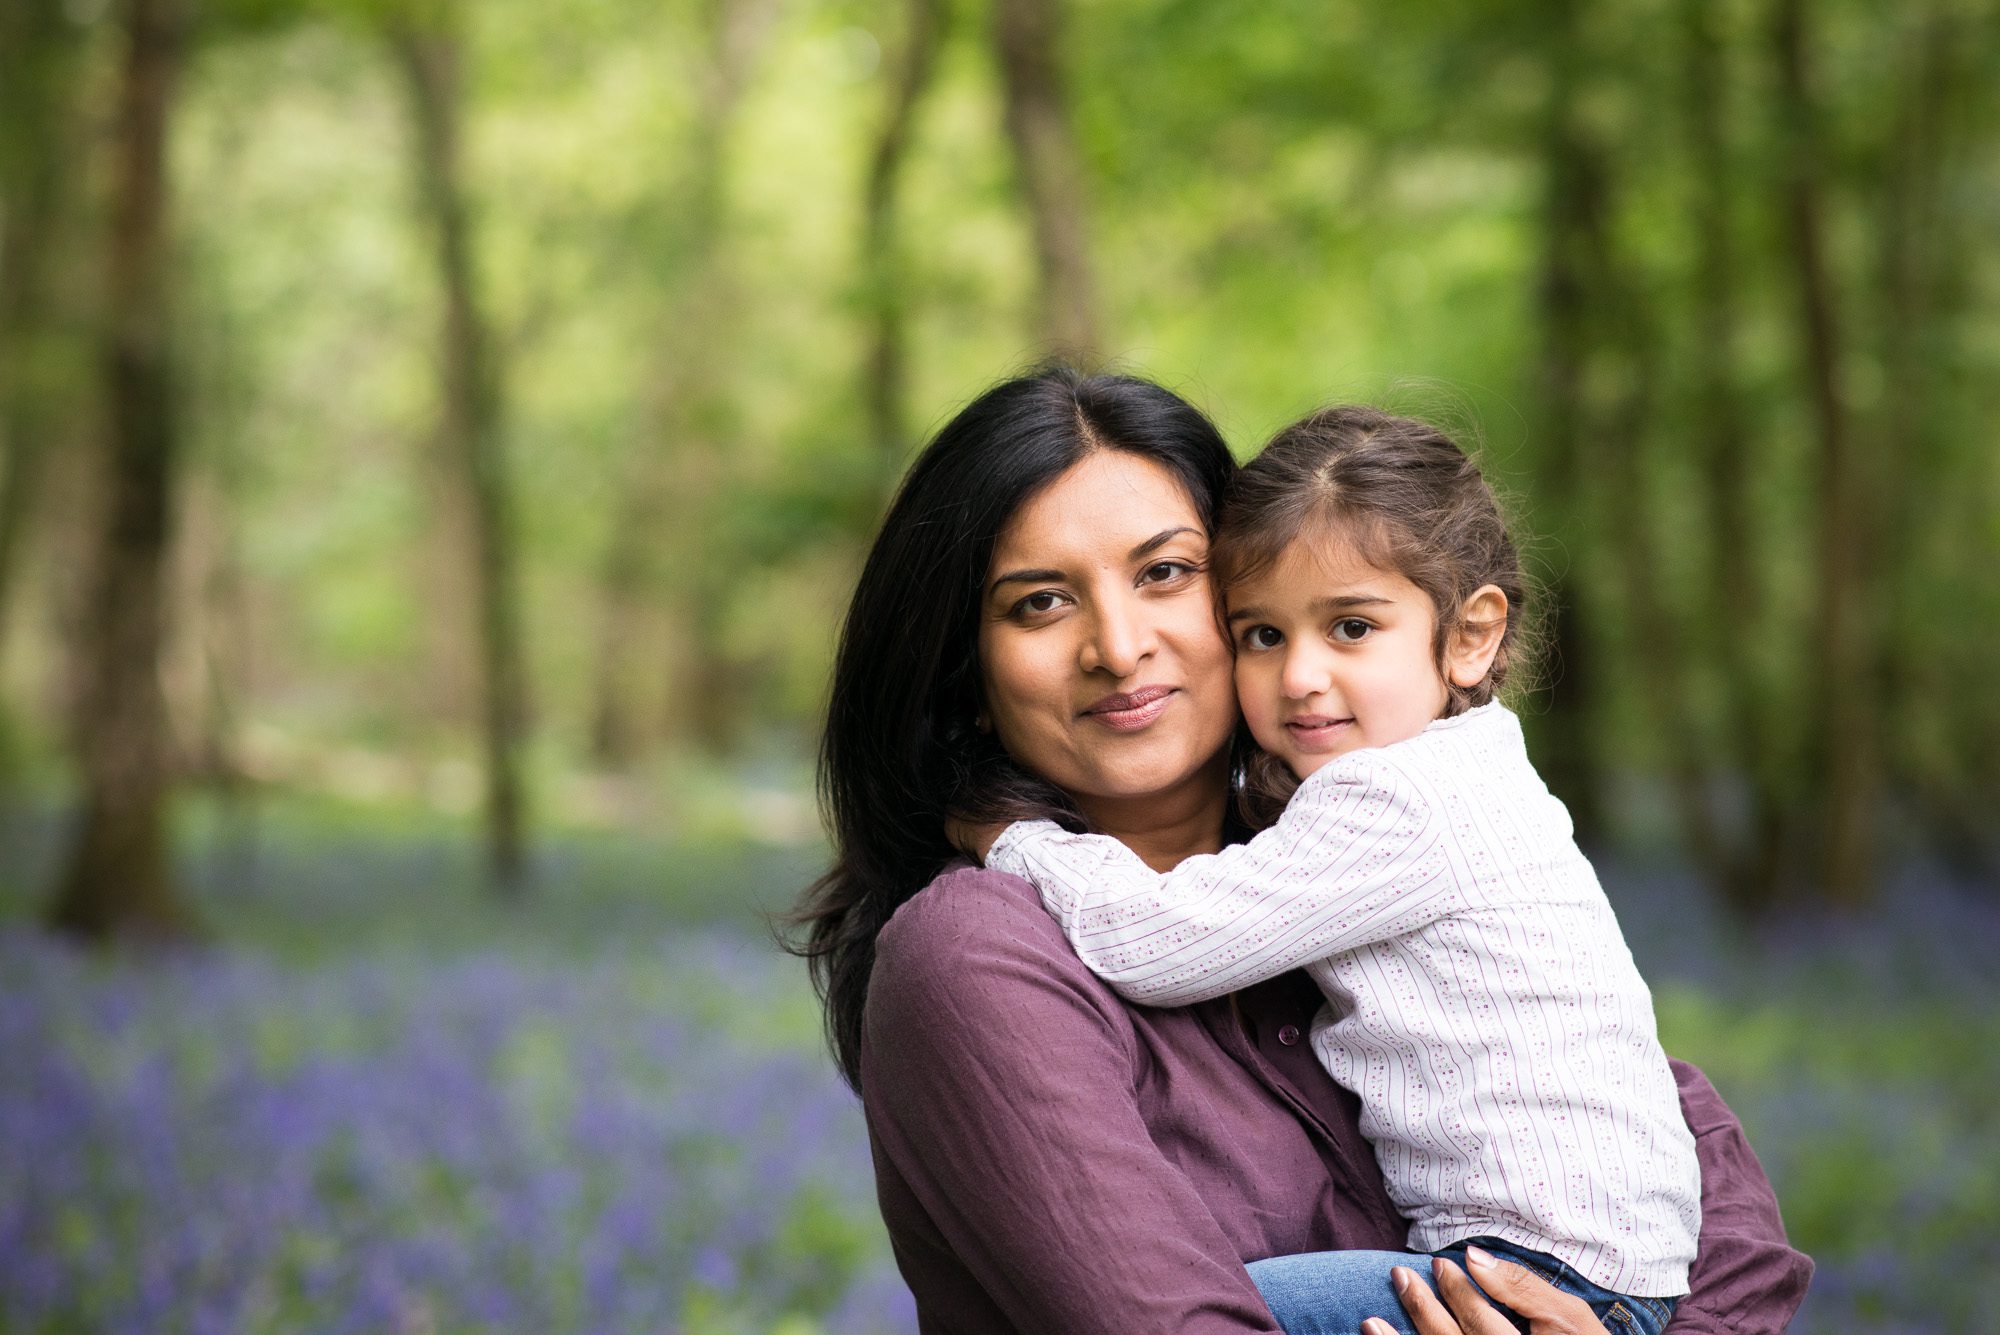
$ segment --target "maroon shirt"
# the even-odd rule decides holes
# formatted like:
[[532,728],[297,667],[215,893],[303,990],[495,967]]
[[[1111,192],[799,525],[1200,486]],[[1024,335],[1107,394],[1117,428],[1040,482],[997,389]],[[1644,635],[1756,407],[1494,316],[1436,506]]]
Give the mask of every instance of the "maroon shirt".
[[[1408,1236],[1358,1125],[1358,1101],[1324,1074],[1305,1038],[1321,994],[1297,972],[1191,1008],[1153,1009],[1127,1004],[1078,960],[1026,881],[960,864],[905,904],[880,935],[864,1023],[861,1079],[882,1212],[925,1332],[1278,1332],[1243,1265],[1252,1259],[1330,1249],[1402,1249]],[[1787,1245],[1774,1196],[1734,1117],[1697,1069],[1673,1063],[1702,1171],[1702,1225],[1690,1288],[1668,1329],[1675,1335],[1754,1335],[1782,1331],[1803,1297],[1812,1263]]]

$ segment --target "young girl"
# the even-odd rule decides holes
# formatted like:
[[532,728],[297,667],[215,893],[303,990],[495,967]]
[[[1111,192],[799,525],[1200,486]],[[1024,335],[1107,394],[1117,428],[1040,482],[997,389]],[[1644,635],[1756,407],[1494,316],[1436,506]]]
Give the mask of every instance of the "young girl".
[[[1465,453],[1432,426],[1359,407],[1331,408],[1285,430],[1241,474],[1216,541],[1214,563],[1234,644],[1241,712],[1264,753],[1247,768],[1248,793],[1298,781],[1276,824],[1249,842],[1156,874],[1119,842],[1037,821],[1010,825],[987,850],[986,864],[1032,880],[1084,962],[1128,999],[1185,1006],[1303,966],[1327,996],[1310,1038],[1329,1074],[1354,1094],[1392,1196],[1411,1223],[1409,1247],[1462,1260],[1467,1244],[1520,1262],[1588,1301],[1610,1330],[1658,1333],[1685,1292],[1699,1221],[1698,1167],[1643,983],[1565,812],[1529,763],[1516,717],[1494,699],[1517,647],[1523,575],[1492,494]],[[1286,1331],[1354,1333],[1364,1316],[1401,1316],[1389,1272],[1414,1260],[1408,1253],[1336,1252],[1255,1262],[1250,1270]]]

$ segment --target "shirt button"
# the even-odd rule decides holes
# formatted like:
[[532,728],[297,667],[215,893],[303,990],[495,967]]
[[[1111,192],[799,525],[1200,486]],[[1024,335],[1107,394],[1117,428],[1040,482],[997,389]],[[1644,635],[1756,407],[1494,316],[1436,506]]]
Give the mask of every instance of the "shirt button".
[[1287,1047],[1297,1045],[1301,1037],[1301,1030],[1297,1025],[1287,1024],[1278,1029],[1277,1036],[1279,1043]]

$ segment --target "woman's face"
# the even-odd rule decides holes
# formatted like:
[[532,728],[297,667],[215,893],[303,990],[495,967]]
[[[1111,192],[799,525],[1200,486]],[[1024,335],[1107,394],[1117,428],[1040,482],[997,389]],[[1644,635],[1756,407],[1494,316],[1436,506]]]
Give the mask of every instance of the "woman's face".
[[1236,721],[1231,654],[1216,617],[1207,576],[1208,539],[1200,516],[1179,480],[1165,466],[1122,450],[1095,450],[1021,507],[999,538],[987,576],[979,637],[985,720],[1014,759],[1070,794],[1102,828],[1111,824],[1099,814],[1124,801],[1185,795],[1219,800],[1227,782],[1221,758]]

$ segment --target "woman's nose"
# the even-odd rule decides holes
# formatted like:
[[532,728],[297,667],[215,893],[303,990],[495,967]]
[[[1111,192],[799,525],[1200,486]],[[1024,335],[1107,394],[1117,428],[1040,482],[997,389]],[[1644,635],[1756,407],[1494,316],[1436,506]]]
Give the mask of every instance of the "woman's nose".
[[1152,652],[1153,636],[1150,622],[1133,609],[1113,606],[1101,609],[1095,617],[1093,627],[1082,648],[1080,663],[1085,671],[1103,671],[1115,677],[1126,677],[1136,672],[1141,662]]

